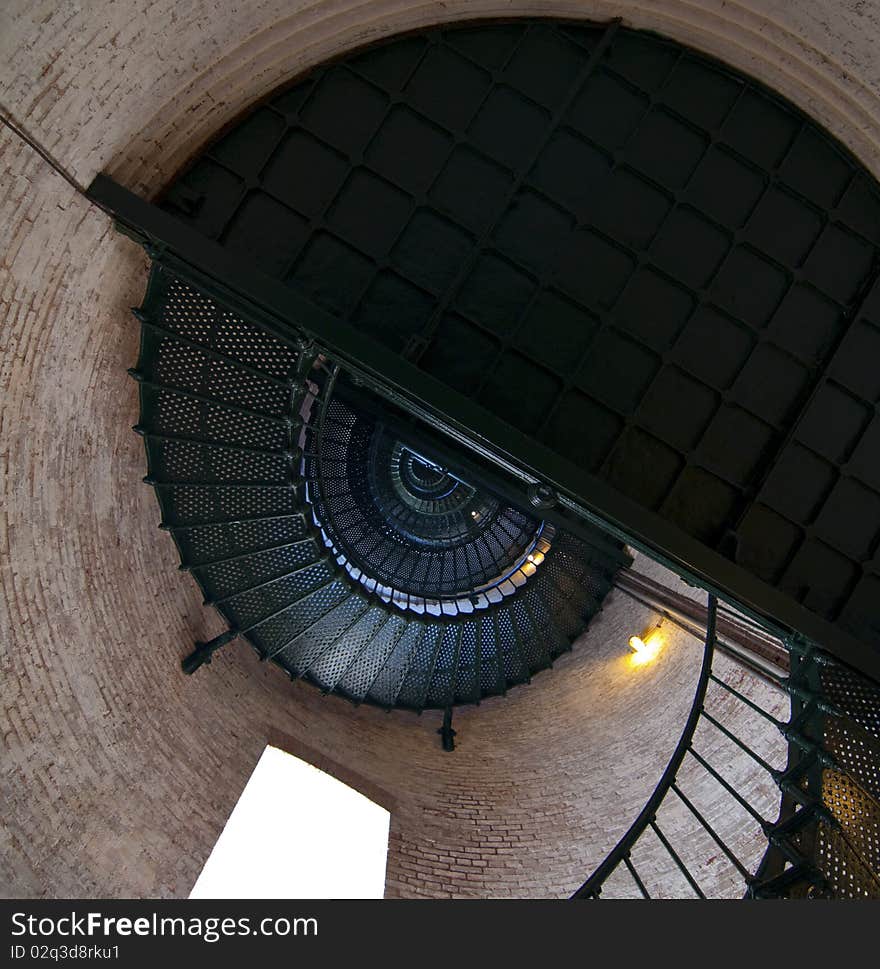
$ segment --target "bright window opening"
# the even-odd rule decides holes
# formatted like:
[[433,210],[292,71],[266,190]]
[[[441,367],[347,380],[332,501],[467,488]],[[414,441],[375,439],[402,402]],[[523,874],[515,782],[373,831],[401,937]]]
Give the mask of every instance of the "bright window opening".
[[280,898],[383,898],[390,817],[389,812],[338,780],[282,750],[267,745],[190,894],[190,898],[233,899]]

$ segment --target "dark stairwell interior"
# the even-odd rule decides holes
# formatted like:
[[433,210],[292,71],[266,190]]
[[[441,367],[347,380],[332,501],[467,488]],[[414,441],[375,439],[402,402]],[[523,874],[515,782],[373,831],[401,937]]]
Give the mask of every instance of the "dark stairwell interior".
[[[263,658],[353,701],[412,708],[447,707],[500,693],[546,667],[581,634],[611,585],[616,570],[629,559],[620,546],[597,533],[591,544],[501,500],[404,444],[385,423],[345,402],[345,387],[313,351],[297,350],[249,325],[161,269],[155,269],[140,317],[143,324],[141,354],[135,374],[141,385],[142,414],[138,427],[146,442],[149,481],[157,489],[164,527],[173,533],[183,564],[237,634],[245,635]],[[202,646],[186,663],[191,672],[219,644]]]

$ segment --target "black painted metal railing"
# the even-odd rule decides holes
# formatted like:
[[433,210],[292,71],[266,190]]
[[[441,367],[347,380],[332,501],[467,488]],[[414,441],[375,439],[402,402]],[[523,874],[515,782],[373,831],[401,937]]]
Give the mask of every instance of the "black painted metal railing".
[[428,616],[464,616],[492,606],[522,589],[537,574],[550,550],[556,529],[550,524],[496,498],[489,490],[474,486],[422,454],[418,445],[406,443],[380,419],[357,409],[339,390],[340,366],[328,364],[314,373],[316,397],[301,428],[302,474],[315,528],[349,576],[372,594],[399,608]]
[[650,897],[631,860],[632,847],[649,827],[654,831],[689,882],[698,896],[704,895],[662,833],[656,822],[657,810],[668,792],[674,788],[677,773],[689,748],[700,718],[710,677],[716,641],[717,599],[710,594],[708,601],[708,618],[701,670],[693,702],[682,734],[656,788],[633,824],[611,852],[573,897],[578,898],[599,896],[602,885],[622,861],[642,895],[646,898]]
[[[786,639],[790,674],[777,673],[720,643],[717,631],[721,611],[731,613],[710,593],[700,672],[693,701],[682,734],[654,791],[629,829],[572,897],[578,899],[602,897],[605,886],[613,886],[612,896],[652,897],[652,885],[635,856],[643,838],[654,835],[654,853],[644,852],[651,861],[665,855],[692,897],[706,898],[718,893],[719,878],[704,865],[687,865],[681,845],[702,829],[738,877],[742,897],[880,897],[880,789],[877,767],[880,744],[880,688],[798,636]],[[777,815],[769,818],[759,805],[702,752],[694,739],[701,724],[709,724],[753,764],[750,781],[757,773],[779,791]],[[711,708],[708,691],[712,683],[758,716],[787,745],[787,764],[777,768],[755,748],[755,733],[745,740]],[[748,818],[765,847],[757,864],[741,858],[700,806],[700,800],[713,800],[722,791]],[[712,666],[722,652],[733,657],[746,682],[757,677],[771,682],[790,698],[790,718],[784,721],[725,680]],[[661,829],[657,813],[672,800],[678,804],[680,822],[677,839]],[[695,793],[685,794],[678,777],[689,758],[705,774]],[[679,894],[668,875],[659,879],[655,897]],[[713,887],[700,883],[705,874]]]

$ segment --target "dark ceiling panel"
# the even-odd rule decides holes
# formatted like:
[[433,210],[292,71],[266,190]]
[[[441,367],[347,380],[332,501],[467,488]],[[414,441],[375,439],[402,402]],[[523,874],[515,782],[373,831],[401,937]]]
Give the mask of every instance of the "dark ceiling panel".
[[874,180],[821,129],[764,88],[720,64],[659,37],[623,29],[523,21],[434,31],[391,41],[320,69],[263,105],[207,151],[167,193],[163,207],[523,431],[864,642],[880,642],[880,291],[877,284],[880,237],[880,193]]

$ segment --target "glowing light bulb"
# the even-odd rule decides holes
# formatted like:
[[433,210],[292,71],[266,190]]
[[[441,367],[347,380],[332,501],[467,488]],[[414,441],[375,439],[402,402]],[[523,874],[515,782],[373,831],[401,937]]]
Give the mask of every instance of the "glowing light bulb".
[[631,663],[637,666],[647,664],[656,658],[662,645],[662,635],[656,630],[643,637],[634,636],[629,639],[629,645],[633,652],[630,658]]

